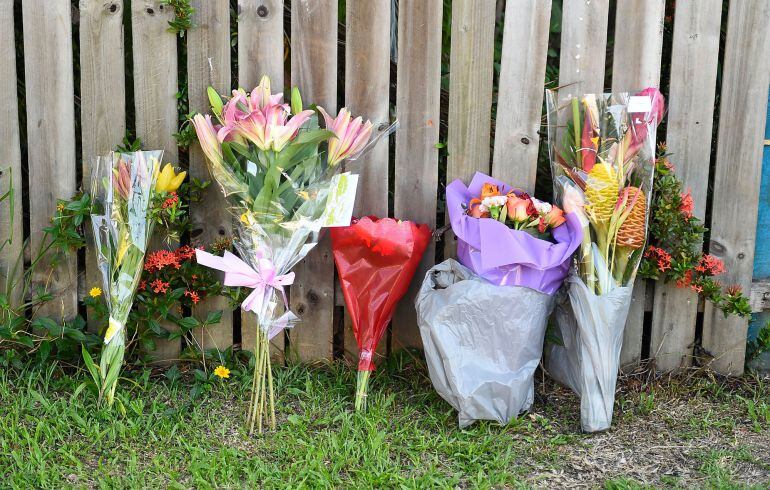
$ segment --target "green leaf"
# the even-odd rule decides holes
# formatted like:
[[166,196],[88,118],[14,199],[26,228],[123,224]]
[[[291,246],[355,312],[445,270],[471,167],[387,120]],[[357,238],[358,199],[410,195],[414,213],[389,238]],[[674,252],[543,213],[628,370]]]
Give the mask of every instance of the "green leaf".
[[186,317],[182,318],[177,322],[180,327],[185,330],[190,330],[197,327],[201,326],[199,320],[192,316],[190,317]]
[[62,335],[64,331],[64,326],[60,325],[51,318],[44,317],[35,319],[32,323],[32,327],[35,329],[47,330],[52,337],[58,337]]
[[100,380],[99,372],[99,368],[95,364],[92,358],[84,345],[82,345],[82,354],[85,365],[92,377],[96,386],[99,386]]
[[210,325],[220,323],[222,318],[223,313],[222,310],[215,310],[217,311],[213,311],[209,312],[205,321],[205,325]]

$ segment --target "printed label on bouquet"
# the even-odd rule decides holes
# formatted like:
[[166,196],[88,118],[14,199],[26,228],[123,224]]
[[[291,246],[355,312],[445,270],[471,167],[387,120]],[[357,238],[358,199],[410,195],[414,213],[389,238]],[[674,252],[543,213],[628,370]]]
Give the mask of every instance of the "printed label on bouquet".
[[321,222],[323,227],[337,227],[350,225],[354,206],[358,179],[358,175],[345,172],[334,176],[331,181],[330,186],[330,192],[327,200],[327,204]]
[[652,109],[652,99],[648,96],[631,96],[628,103],[627,108],[627,113],[649,113]]

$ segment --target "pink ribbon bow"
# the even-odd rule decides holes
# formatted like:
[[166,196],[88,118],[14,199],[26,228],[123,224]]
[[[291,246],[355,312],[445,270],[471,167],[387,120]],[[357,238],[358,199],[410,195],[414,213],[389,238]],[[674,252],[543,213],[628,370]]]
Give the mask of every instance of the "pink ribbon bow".
[[260,314],[265,298],[266,288],[271,287],[280,291],[284,300],[284,304],[288,305],[284,287],[292,284],[295,276],[294,272],[277,276],[276,267],[271,261],[258,255],[258,270],[254,269],[248,264],[230,252],[225,251],[224,256],[220,257],[206,252],[202,250],[196,249],[196,258],[198,263],[207,267],[225,272],[223,284],[227,286],[246,287],[254,289],[242,303],[242,309],[246,311],[253,311]]

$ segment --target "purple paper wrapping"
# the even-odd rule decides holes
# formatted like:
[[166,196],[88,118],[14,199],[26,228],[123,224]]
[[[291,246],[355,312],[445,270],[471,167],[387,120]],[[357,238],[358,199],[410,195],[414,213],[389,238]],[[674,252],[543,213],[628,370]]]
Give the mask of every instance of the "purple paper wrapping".
[[536,238],[525,231],[515,230],[496,220],[489,218],[473,218],[467,214],[465,206],[472,198],[480,195],[483,184],[490,183],[498,185],[502,195],[513,189],[500,181],[477,171],[468,187],[460,180],[456,180],[447,186],[446,197],[451,226],[457,238],[457,254],[460,262],[477,274],[496,285],[523,286],[549,294],[556,292],[569,273],[571,257],[582,241],[583,231],[579,217],[573,213],[565,213],[566,223],[553,230],[554,243]]

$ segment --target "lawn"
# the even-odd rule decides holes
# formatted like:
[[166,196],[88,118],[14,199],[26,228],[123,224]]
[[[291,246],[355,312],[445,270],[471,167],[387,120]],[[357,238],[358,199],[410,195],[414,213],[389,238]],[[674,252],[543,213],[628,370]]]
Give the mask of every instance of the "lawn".
[[242,426],[248,398],[249,372],[234,370],[229,380],[196,380],[191,373],[138,371],[120,384],[120,404],[114,411],[97,410],[83,372],[65,374],[60,367],[8,369],[0,375],[0,487],[93,487],[168,488],[299,487],[572,487],[577,485],[612,488],[667,487],[768,487],[770,476],[770,381],[752,377],[729,381],[704,372],[691,371],[674,378],[655,379],[647,371],[621,379],[613,429],[603,434],[586,435],[579,432],[579,401],[576,396],[537,374],[536,401],[531,411],[506,426],[483,422],[460,431],[453,410],[434,393],[422,364],[404,355],[376,372],[371,382],[368,413],[359,415],[351,410],[356,372],[342,362],[322,367],[297,366],[275,369],[280,427],[274,432],[249,437]]

